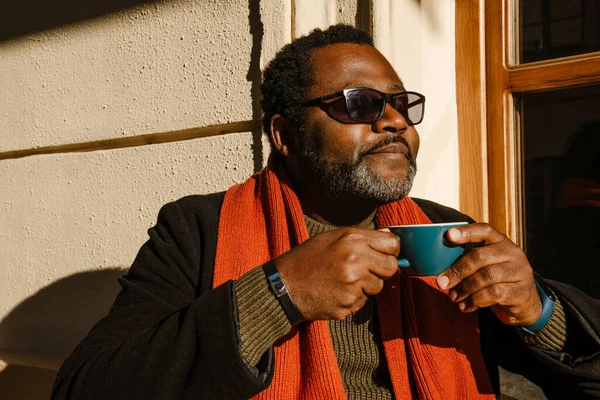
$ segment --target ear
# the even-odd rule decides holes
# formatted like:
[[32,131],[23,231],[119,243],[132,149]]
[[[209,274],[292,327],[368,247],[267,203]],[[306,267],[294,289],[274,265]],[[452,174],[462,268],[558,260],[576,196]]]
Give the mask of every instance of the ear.
[[290,123],[280,114],[276,114],[272,116],[270,123],[270,134],[271,140],[274,146],[281,155],[288,158],[293,152],[292,138],[293,130]]

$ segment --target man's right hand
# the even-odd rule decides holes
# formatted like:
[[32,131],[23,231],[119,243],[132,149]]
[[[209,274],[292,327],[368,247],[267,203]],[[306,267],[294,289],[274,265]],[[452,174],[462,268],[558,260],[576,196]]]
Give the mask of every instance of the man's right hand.
[[369,296],[379,293],[383,287],[383,281],[393,276],[397,271],[397,256],[401,247],[398,238],[386,229],[379,231],[355,228],[341,228],[336,230],[316,235],[274,260],[277,270],[284,279],[288,290],[294,302],[306,320],[321,320],[342,319],[362,308]]

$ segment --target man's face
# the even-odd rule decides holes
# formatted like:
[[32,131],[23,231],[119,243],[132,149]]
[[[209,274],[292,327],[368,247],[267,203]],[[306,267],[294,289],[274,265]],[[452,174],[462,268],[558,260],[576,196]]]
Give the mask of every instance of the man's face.
[[[415,160],[419,145],[419,138],[414,126],[409,126],[401,114],[387,104],[382,118],[374,123],[342,123],[332,118],[321,107],[309,107],[294,146],[298,160],[312,182],[322,190],[338,197],[346,197],[388,202],[398,200],[406,196],[410,190],[416,171]],[[314,50],[312,59],[314,84],[308,91],[308,98],[314,98],[354,87],[366,87],[389,93],[404,91],[403,84],[387,60],[374,47],[354,44],[337,44]]]

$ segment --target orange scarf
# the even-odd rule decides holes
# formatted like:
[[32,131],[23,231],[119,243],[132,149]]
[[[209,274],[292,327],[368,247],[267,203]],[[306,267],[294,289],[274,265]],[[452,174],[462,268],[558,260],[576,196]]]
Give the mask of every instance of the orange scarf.
[[[463,314],[436,285],[434,277],[410,278],[401,272],[385,282],[383,291],[376,298],[381,335],[394,393],[396,399],[416,398],[425,399],[458,399],[495,398],[481,353],[477,313]],[[242,184],[231,187],[226,193],[220,215],[213,288],[231,279],[236,279],[253,268],[284,253],[291,247],[310,239],[300,203],[283,169],[270,159],[268,166]],[[301,324],[275,343],[275,367],[273,381],[267,389],[257,395],[255,399],[347,399],[334,350],[327,320]],[[376,226],[432,223],[410,198],[380,207],[376,220]]]

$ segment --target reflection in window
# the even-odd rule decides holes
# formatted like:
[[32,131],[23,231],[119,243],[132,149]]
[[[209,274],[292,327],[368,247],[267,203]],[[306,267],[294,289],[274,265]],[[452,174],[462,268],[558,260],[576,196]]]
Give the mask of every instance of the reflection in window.
[[519,19],[520,23],[519,30],[520,35],[521,63],[525,63],[600,51],[600,2],[596,0],[521,0]]
[[522,98],[521,118],[523,122],[522,138],[523,172],[524,191],[523,198],[524,245],[533,266],[542,276],[571,284],[600,300],[600,85],[525,94]]

